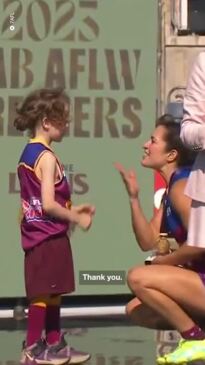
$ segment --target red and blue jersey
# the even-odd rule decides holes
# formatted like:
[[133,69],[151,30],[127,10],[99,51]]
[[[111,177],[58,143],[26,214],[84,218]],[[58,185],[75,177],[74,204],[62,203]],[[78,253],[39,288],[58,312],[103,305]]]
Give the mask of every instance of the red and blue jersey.
[[[163,200],[164,209],[163,218],[163,224],[164,232],[168,232],[168,235],[175,238],[179,245],[182,245],[187,239],[187,231],[183,224],[181,219],[177,212],[174,209],[170,200],[169,194],[170,190],[174,183],[181,179],[188,178],[191,171],[191,167],[184,167],[175,171],[171,177],[169,185],[167,190],[164,195]],[[205,273],[205,254],[203,254],[198,258],[193,260],[185,264],[184,267],[190,269],[199,273]]]
[[172,174],[169,185],[164,195],[163,200],[164,210],[163,219],[163,223],[165,231],[166,232],[171,236],[174,237],[179,244],[185,242],[187,238],[187,231],[185,227],[183,225],[182,221],[180,217],[173,207],[171,202],[170,200],[169,193],[173,185],[179,180],[188,178],[191,171],[191,167],[184,167],[178,169]]
[[[22,246],[24,250],[29,249],[50,238],[57,236],[66,234],[66,233],[69,228],[69,222],[60,220],[56,218],[49,216],[43,211],[41,193],[41,182],[35,172],[35,168],[39,160],[44,153],[48,151],[53,154],[53,152],[46,144],[34,140],[26,145],[20,158],[18,166],[18,174],[20,185],[21,204],[23,217],[22,216],[21,226]],[[55,199],[62,207],[67,207],[70,200],[70,189],[63,169],[56,157],[57,163],[62,173],[62,175],[59,181],[55,183]]]

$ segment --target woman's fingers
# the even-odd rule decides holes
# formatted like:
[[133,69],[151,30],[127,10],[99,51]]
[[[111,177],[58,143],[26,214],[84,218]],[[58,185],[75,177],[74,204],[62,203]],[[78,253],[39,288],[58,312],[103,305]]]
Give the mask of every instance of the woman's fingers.
[[128,173],[122,164],[118,163],[114,163],[114,165],[117,170],[120,174],[125,183],[127,183]]

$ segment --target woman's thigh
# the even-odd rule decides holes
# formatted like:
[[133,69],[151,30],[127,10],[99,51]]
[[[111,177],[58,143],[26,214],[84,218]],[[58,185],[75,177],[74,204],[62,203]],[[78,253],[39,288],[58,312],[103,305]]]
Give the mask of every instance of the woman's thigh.
[[148,288],[158,290],[166,295],[172,299],[180,305],[185,309],[193,312],[193,314],[198,314],[199,312],[205,314],[205,287],[201,279],[197,273],[190,270],[185,269],[172,266],[162,265],[151,265],[147,266],[137,267],[130,270],[128,276],[128,282],[132,290],[134,291],[135,287],[144,288]]

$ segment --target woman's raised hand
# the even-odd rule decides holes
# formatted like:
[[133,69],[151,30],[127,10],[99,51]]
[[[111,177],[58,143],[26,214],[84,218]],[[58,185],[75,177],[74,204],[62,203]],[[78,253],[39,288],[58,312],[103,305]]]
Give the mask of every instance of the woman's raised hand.
[[119,163],[115,163],[114,165],[117,170],[120,174],[124,183],[128,194],[130,198],[138,198],[139,188],[139,186],[137,180],[135,171],[133,169],[127,170],[124,167],[124,166]]

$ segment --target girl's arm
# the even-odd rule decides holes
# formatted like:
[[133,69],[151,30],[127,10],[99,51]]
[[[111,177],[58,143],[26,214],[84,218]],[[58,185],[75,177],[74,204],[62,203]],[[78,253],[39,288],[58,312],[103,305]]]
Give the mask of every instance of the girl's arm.
[[85,229],[90,227],[91,221],[91,217],[94,211],[92,206],[88,205],[81,205],[78,210],[78,207],[74,207],[70,209],[61,206],[55,199],[55,188],[54,188],[56,177],[56,159],[54,155],[49,152],[45,152],[41,158],[38,164],[38,168],[40,172],[41,185],[42,207],[45,212],[49,215],[57,218],[75,223],[79,225]]

